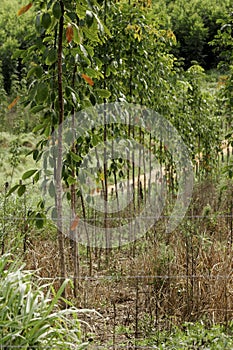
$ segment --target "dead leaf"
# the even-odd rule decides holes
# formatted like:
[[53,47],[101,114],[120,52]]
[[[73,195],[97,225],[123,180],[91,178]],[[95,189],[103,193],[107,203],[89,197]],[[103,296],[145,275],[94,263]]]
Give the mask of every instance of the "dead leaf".
[[29,3],[29,4],[23,7],[18,11],[17,15],[20,16],[25,13],[32,7],[32,3]]
[[18,95],[8,106],[8,110],[11,110],[17,103],[20,97]]
[[94,85],[94,81],[88,76],[86,74],[82,74],[82,78],[90,85],[93,86]]
[[66,37],[69,44],[73,39],[74,33],[73,28],[71,24],[68,24],[66,31]]
[[79,222],[79,218],[76,214],[75,218],[74,218],[70,228],[71,231],[74,231],[77,227]]

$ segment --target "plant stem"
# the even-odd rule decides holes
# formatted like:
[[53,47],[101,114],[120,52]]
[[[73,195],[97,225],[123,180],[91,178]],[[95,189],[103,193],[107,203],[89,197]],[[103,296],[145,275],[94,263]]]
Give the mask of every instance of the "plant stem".
[[[63,40],[64,20],[64,6],[63,1],[60,1],[60,4],[62,12],[59,23],[58,44],[58,89],[59,111],[59,116],[58,139],[58,154],[57,158],[56,181],[56,198],[57,220],[57,230],[59,249],[60,260],[60,264],[61,284],[63,283],[66,277],[65,251],[64,246],[64,236],[62,230],[63,217],[62,212],[62,168],[62,145],[63,141],[62,134],[63,129],[62,126],[64,119],[64,111],[63,88],[63,82],[62,59]],[[64,288],[63,296],[65,299],[66,295],[66,291]]]

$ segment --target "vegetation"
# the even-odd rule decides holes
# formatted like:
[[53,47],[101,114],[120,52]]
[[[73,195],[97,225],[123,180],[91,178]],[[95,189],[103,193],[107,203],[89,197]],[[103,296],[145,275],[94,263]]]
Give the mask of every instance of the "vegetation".
[[52,286],[44,285],[36,285],[33,281],[33,273],[29,271],[24,271],[23,266],[18,262],[11,261],[11,256],[6,254],[1,256],[0,263],[0,268],[1,304],[0,308],[1,312],[0,323],[0,344],[2,348],[15,347],[19,347],[23,349],[33,348],[38,349],[43,349],[47,347],[54,349],[64,348],[65,345],[67,349],[84,349],[87,344],[81,342],[80,325],[77,318],[78,310],[74,307],[64,310],[59,309],[58,302],[66,283],[56,293]]
[[[92,0],[54,0],[12,1],[2,0],[0,10],[0,79],[1,157],[0,203],[1,261],[0,281],[2,294],[0,306],[3,310],[0,328],[2,346],[46,347],[82,348],[80,324],[76,317],[79,306],[98,309],[104,317],[95,314],[88,321],[94,328],[88,328],[86,313],[82,314],[84,338],[94,340],[94,345],[151,346],[158,349],[207,348],[231,348],[231,270],[233,234],[232,213],[232,101],[233,72],[232,39],[232,5],[230,0],[153,1],[149,0],[110,1]],[[179,163],[170,148],[179,147],[154,134],[147,124],[146,114],[140,123],[137,115],[125,115],[125,124],[119,120],[111,120],[103,106],[116,102],[141,105],[158,113],[175,127],[187,148],[196,179],[191,202],[185,218],[171,234],[166,232],[167,223],[179,195]],[[163,206],[160,219],[151,227],[143,238],[136,239],[139,228],[131,224],[153,198],[153,182],[164,198],[159,198]],[[125,237],[118,235],[116,240],[108,234],[108,230],[125,225],[129,228]],[[133,189],[131,199],[122,207],[121,197],[125,184]],[[40,283],[50,276],[58,279],[51,288]],[[127,144],[125,157],[115,151],[115,145]],[[66,128],[67,121],[77,133],[70,135]],[[96,122],[93,110],[100,112],[101,123]],[[137,155],[133,141],[142,146]],[[73,140],[64,152],[63,145],[68,140]],[[19,263],[12,264],[9,259],[22,258]],[[66,218],[64,203],[68,203],[69,214]],[[100,210],[98,199],[103,200],[104,211]],[[124,237],[133,243],[123,246]],[[93,179],[93,186],[87,184],[87,179]],[[100,247],[96,242],[98,234],[101,241]],[[67,276],[74,281],[67,284]],[[157,168],[153,163],[153,157],[157,162]],[[6,253],[11,249],[11,258]],[[28,272],[35,269],[36,275]],[[41,184],[46,194],[39,188]]]

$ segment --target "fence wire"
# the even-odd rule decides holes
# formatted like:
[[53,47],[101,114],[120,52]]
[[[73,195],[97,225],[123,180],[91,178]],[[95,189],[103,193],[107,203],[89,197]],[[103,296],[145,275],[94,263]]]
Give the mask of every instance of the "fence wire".
[[[69,296],[80,309],[96,310],[101,316],[80,314],[80,320],[88,323],[89,327],[81,323],[84,341],[89,341],[89,348],[95,350],[100,349],[159,349],[159,332],[172,332],[175,326],[180,326],[186,322],[205,322],[208,326],[216,324],[230,325],[233,318],[233,250],[232,216],[231,207],[223,212],[200,215],[187,214],[183,222],[174,233],[166,234],[163,230],[163,225],[155,226],[150,233],[141,238],[139,242],[133,242],[127,246],[116,248],[108,252],[103,249],[90,248],[80,245],[80,254],[79,258],[80,270],[78,276],[74,274],[73,267],[72,244],[68,241],[66,245],[67,273],[67,278],[78,283],[77,297],[74,299],[71,286]],[[26,248],[22,255],[28,268],[36,270],[36,275],[40,284],[53,284],[56,288],[64,278],[59,273],[59,254],[55,236],[53,241],[48,237],[41,237],[40,241],[28,231],[27,236]],[[0,223],[4,223],[6,227],[14,222],[26,220],[23,216],[10,216],[0,217]],[[170,217],[164,214],[160,219],[163,224]],[[152,345],[143,345],[146,339],[151,339]],[[125,219],[132,220],[134,216],[130,215]],[[21,234],[23,239],[25,232],[23,227]],[[114,219],[121,221],[121,216]],[[13,237],[11,232],[9,239]]]

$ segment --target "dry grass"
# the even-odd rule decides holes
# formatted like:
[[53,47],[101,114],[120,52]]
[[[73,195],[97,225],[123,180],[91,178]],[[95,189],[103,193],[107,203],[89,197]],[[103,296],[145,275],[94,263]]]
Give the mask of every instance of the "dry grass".
[[[232,217],[228,215],[230,211],[232,199],[232,190],[230,186],[226,189],[219,202],[219,191],[213,183],[204,183],[195,189],[192,204],[186,218],[175,232],[168,235],[164,233],[165,225],[162,218],[157,224],[144,238],[127,246],[109,251],[107,258],[105,251],[91,250],[92,266],[90,275],[90,251],[80,245],[80,272],[78,296],[74,299],[72,289],[67,292],[69,297],[79,308],[94,308],[102,314],[102,318],[95,316],[91,318],[83,317],[90,324],[92,328],[84,327],[86,337],[95,337],[101,344],[111,342],[117,344],[131,342],[135,337],[143,338],[152,336],[157,329],[169,329],[174,325],[179,325],[186,321],[195,321],[202,320],[209,325],[215,323],[227,323],[233,317],[233,274],[233,249]],[[48,231],[44,230],[43,234],[28,233],[27,250],[24,256],[28,269],[39,269],[39,275],[57,288],[59,284],[59,256],[55,230],[48,226]],[[71,243],[66,239],[66,258],[68,275],[72,278],[74,269]]]

